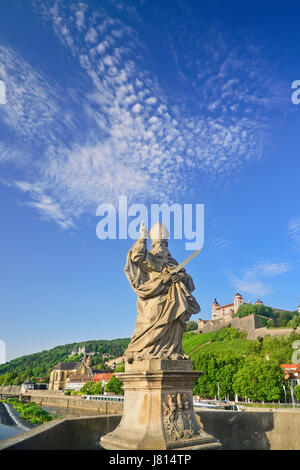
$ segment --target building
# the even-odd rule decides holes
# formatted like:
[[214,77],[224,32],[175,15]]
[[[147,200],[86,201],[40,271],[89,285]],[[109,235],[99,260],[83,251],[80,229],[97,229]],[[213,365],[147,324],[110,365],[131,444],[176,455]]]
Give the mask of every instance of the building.
[[237,311],[240,305],[244,304],[243,298],[238,292],[234,297],[233,302],[229,304],[221,306],[217,301],[215,297],[213,304],[212,305],[212,320],[220,320],[220,319],[224,320],[232,318],[233,316]]
[[30,390],[34,390],[34,383],[29,379],[25,381],[21,386],[21,393],[25,393]]
[[[215,331],[231,324],[238,329],[244,329],[245,320],[239,319],[236,314],[240,306],[244,304],[251,304],[251,301],[245,302],[241,294],[237,293],[236,294],[233,299],[232,303],[224,305],[219,304],[216,298],[214,300],[212,304],[211,313],[211,320],[198,319],[198,332],[204,332]],[[260,324],[257,315],[255,320],[254,318],[254,329],[261,328],[262,325]],[[281,309],[273,308],[274,312],[278,313],[283,312],[289,312]],[[257,299],[254,305],[264,305],[262,300]],[[298,311],[300,314],[300,304],[298,307]],[[247,329],[249,325],[245,328]]]
[[65,390],[68,380],[75,376],[84,376],[93,377],[93,372],[91,366],[91,359],[90,355],[85,354],[81,362],[61,362],[55,366],[50,375],[49,386],[49,390]]
[[86,350],[85,346],[79,346],[78,348],[73,350],[69,355],[68,357],[70,357],[74,355],[78,355],[82,354],[84,355],[86,354]]
[[93,382],[101,382],[102,386],[106,385],[112,377],[114,375],[113,372],[104,371],[100,371],[94,375],[92,379]]
[[280,365],[283,369],[285,374],[285,380],[287,380],[289,384],[290,385],[294,387],[295,386],[300,384],[300,364],[282,364]]
[[28,391],[35,390],[47,390],[48,388],[48,384],[40,381],[44,379],[38,379],[38,381],[37,383],[33,383],[30,379],[27,379],[21,386],[21,393],[27,393]]
[[50,375],[49,386],[49,390],[79,390],[86,382],[92,381],[105,380],[105,384],[113,375],[111,370],[98,370],[92,368],[91,359],[91,354],[85,354],[81,362],[61,362],[55,366]]
[[92,376],[84,374],[80,375],[75,373],[69,376],[66,381],[65,387],[64,389],[66,390],[79,391],[86,383],[91,381],[92,380]]
[[211,314],[211,320],[206,320],[198,319],[198,330],[202,330],[206,328],[211,328],[217,326],[221,327],[231,323],[232,320],[240,305],[244,304],[243,297],[237,292],[233,299],[232,303],[224,305],[219,304],[216,298],[214,300],[212,305]]

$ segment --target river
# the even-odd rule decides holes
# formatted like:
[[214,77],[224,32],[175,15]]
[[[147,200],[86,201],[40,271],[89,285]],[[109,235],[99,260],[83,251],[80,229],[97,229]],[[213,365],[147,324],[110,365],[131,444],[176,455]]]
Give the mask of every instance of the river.
[[[24,421],[20,418],[19,413],[15,411],[11,405],[0,403],[0,440],[2,440],[15,435],[23,432],[36,426]],[[84,410],[58,408],[56,407],[46,407],[42,406],[42,408],[52,415],[55,418],[59,417],[63,418],[72,417],[86,416],[86,411]]]
[[3,403],[0,403],[0,440],[2,440],[20,433],[24,432],[24,429],[23,429],[18,425],[16,423],[13,419],[9,414]]

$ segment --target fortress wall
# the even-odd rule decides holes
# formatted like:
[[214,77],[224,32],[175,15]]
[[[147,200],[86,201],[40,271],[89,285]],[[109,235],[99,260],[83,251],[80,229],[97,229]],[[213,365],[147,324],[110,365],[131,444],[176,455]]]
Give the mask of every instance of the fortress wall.
[[198,334],[203,333],[213,332],[225,327],[231,324],[232,323],[231,321],[225,322],[221,322],[215,321],[214,324],[214,326],[205,326],[197,331],[197,330],[194,332]]
[[238,330],[242,330],[247,332],[247,339],[257,339],[255,333],[257,325],[255,316],[256,315],[252,314],[245,317],[240,318],[235,316],[232,320],[232,326]]
[[[254,340],[260,337],[263,337],[267,335],[274,336],[286,335],[289,336],[294,329],[288,328],[267,328],[262,326],[257,315],[253,314],[241,318],[237,317],[233,317],[230,321],[224,322],[220,320],[216,320],[213,325],[205,326],[197,331],[197,334],[202,333],[214,332],[231,324],[233,328],[247,332],[247,339]],[[296,330],[297,333],[300,333],[300,326]]]
[[[289,336],[293,331],[293,329],[291,328],[269,328],[263,327],[259,329],[257,329],[255,333],[257,338],[259,337],[263,337],[264,336],[269,335],[273,337],[276,336],[285,335]],[[300,333],[300,328],[299,326],[296,330],[296,333]]]

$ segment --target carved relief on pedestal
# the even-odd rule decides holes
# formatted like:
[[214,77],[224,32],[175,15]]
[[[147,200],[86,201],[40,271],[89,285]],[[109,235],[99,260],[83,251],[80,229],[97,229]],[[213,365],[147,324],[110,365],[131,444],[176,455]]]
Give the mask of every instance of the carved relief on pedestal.
[[164,426],[167,437],[171,440],[176,441],[180,439],[190,439],[199,435],[201,429],[195,417],[194,413],[193,404],[187,393],[177,393],[165,395],[165,399],[163,402],[163,414]]

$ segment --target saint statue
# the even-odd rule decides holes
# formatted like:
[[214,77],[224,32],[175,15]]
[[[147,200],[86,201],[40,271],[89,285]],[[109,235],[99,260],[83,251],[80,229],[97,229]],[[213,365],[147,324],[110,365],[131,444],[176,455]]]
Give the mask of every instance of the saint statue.
[[192,293],[195,289],[193,281],[183,268],[179,272],[171,273],[178,264],[176,260],[172,258],[168,248],[168,242],[169,234],[167,229],[160,223],[155,224],[150,231],[151,247],[148,252],[147,247],[148,232],[143,222],[140,228],[140,237],[134,244],[128,254],[125,269],[126,276],[138,297],[137,304],[137,319],[134,334],[125,353],[125,361],[131,363],[136,360],[160,358],[176,360],[181,359],[190,359],[184,352],[182,346],[182,338],[186,323],[190,319],[191,315],[199,313],[200,307]]

